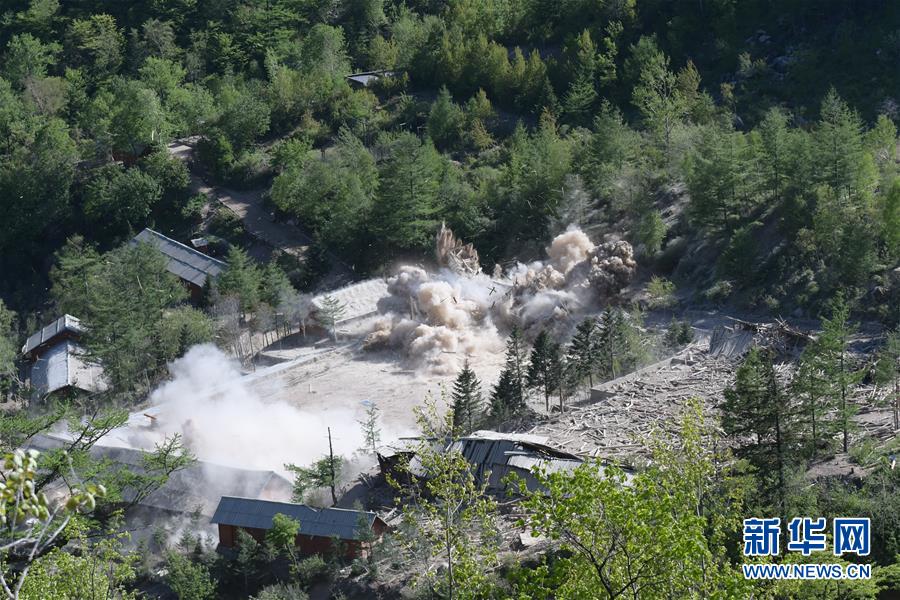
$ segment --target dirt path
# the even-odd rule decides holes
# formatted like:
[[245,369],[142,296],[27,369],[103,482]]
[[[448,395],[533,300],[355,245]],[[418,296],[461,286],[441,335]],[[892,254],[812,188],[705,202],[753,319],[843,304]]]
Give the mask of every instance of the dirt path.
[[219,186],[214,186],[207,183],[197,174],[193,162],[193,157],[195,138],[190,138],[183,140],[176,140],[167,146],[168,153],[185,162],[191,173],[191,193],[201,193],[220,202],[238,216],[242,221],[246,230],[253,236],[270,245],[300,258],[304,257],[312,241],[308,235],[299,228],[288,224],[275,222],[273,215],[264,207],[262,190],[238,191]]
[[[253,237],[267,245],[304,260],[313,240],[302,228],[295,225],[275,221],[274,216],[266,207],[263,200],[264,190],[259,189],[239,191],[207,183],[200,174],[193,159],[194,147],[198,138],[194,136],[188,138],[176,140],[167,145],[167,150],[172,156],[181,160],[188,166],[190,177],[190,187],[192,194],[201,193],[225,206],[241,219],[245,230]],[[317,283],[317,289],[324,290],[340,287],[356,279],[352,269],[331,252],[327,252],[329,263],[328,273]]]

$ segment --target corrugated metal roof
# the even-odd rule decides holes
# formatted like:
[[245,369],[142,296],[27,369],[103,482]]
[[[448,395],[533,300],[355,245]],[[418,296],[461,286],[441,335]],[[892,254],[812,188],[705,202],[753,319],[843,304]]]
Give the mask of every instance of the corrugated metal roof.
[[223,272],[227,265],[222,261],[216,259],[150,229],[144,229],[132,240],[131,244],[144,243],[149,243],[153,245],[168,258],[167,270],[178,277],[200,287],[205,285],[207,276],[217,277]]
[[89,363],[82,358],[84,351],[82,347],[70,340],[63,340],[50,346],[31,367],[30,377],[32,385],[42,396],[67,387],[72,387],[90,392],[102,391],[108,387],[103,375],[102,368],[98,365]]
[[361,515],[365,517],[370,528],[377,516],[373,512],[331,508],[315,508],[306,505],[235,497],[223,496],[211,520],[215,524],[224,524],[248,528],[271,529],[273,517],[277,514],[283,514],[300,522],[300,535],[324,537],[337,537],[343,540],[357,540],[361,537],[359,529]]
[[80,334],[84,332],[84,328],[80,325],[80,320],[66,313],[28,338],[22,350],[23,354],[28,354],[40,345],[45,344],[66,331],[76,334]]
[[[245,469],[198,460],[186,467],[171,474],[164,485],[154,491],[139,503],[144,506],[172,512],[188,514],[199,513],[209,518],[213,515],[222,497],[230,495],[277,500],[288,499],[292,491],[292,483],[274,471]],[[136,473],[144,473],[146,452],[136,449],[101,444],[93,445],[89,452],[93,459],[110,461],[108,469],[120,469]],[[66,447],[71,441],[60,435],[40,434],[30,440],[28,447],[44,452],[48,450]],[[126,500],[133,498],[133,490],[126,489],[122,492]]]

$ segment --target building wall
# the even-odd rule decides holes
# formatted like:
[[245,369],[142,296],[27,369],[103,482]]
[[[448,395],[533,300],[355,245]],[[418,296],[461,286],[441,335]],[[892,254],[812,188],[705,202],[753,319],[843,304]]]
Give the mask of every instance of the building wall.
[[[308,556],[316,554],[324,555],[334,552],[334,540],[328,537],[308,536],[301,533],[296,537],[296,546],[300,556]],[[356,540],[340,540],[344,559],[352,560],[358,557],[367,557],[368,549],[363,547],[362,543]],[[219,524],[219,541],[222,546],[232,548],[236,547],[238,526]],[[257,541],[261,543],[265,540],[266,530],[253,528],[242,528]],[[386,526],[380,520],[376,519],[373,529],[378,540],[383,533]]]

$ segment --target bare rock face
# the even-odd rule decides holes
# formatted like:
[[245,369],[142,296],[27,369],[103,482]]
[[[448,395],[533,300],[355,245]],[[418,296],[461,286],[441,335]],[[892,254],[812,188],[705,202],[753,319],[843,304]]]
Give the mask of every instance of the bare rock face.
[[459,274],[464,275],[475,275],[481,271],[478,253],[471,243],[467,244],[456,238],[451,229],[443,222],[436,236],[435,244],[436,258],[439,265]]

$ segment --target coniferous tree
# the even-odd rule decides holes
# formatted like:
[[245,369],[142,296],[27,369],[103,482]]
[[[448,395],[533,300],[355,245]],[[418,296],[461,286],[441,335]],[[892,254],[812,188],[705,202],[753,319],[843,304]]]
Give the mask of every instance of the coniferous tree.
[[849,402],[850,388],[859,381],[861,374],[853,370],[848,350],[849,338],[855,331],[855,326],[849,322],[850,306],[840,293],[832,303],[830,318],[823,319],[823,330],[815,344],[815,353],[819,362],[823,380],[827,383],[825,392],[836,412],[837,428],[841,435],[843,452],[847,452],[849,447],[849,436],[853,427],[852,417],[855,412],[855,406]]
[[893,390],[889,395],[890,399],[889,403],[892,410],[894,431],[900,430],[900,327],[888,334],[885,344],[879,353],[875,371],[875,380],[880,384],[889,386]]
[[480,384],[475,373],[471,368],[468,360],[466,360],[462,369],[455,380],[452,393],[453,425],[453,430],[460,433],[464,430],[468,433],[474,430],[476,421],[481,408],[482,398]]
[[588,316],[577,326],[576,331],[568,347],[566,360],[569,367],[569,371],[575,383],[580,383],[587,377],[590,387],[593,387],[593,376],[596,369],[599,357],[596,337],[597,331],[597,320]]
[[596,338],[597,342],[598,370],[601,375],[607,379],[613,379],[636,366],[642,358],[641,337],[640,330],[632,320],[640,317],[639,313],[631,317],[626,315],[621,309],[607,308],[601,315],[598,322]]
[[788,461],[793,444],[794,416],[789,396],[783,392],[775,372],[772,350],[753,348],[737,371],[733,386],[725,390],[722,411],[722,425],[725,432],[743,442],[736,453],[746,458],[758,469],[761,479],[766,485],[769,473],[775,473],[776,479],[773,490],[771,484],[764,486],[770,488],[781,509],[785,504]]
[[543,393],[545,400],[545,408],[549,413],[549,399],[551,392],[559,386],[560,382],[561,368],[560,345],[552,341],[548,333],[544,330],[539,333],[534,343],[526,376],[526,383],[529,388],[538,389]]
[[244,314],[255,309],[260,300],[260,290],[262,278],[260,271],[245,252],[236,246],[232,246],[229,250],[227,257],[227,267],[218,278],[216,283],[220,294],[227,296],[232,295],[239,299],[241,310]]
[[364,441],[364,445],[360,450],[374,454],[377,452],[377,447],[381,440],[381,431],[378,422],[380,409],[378,408],[377,404],[370,400],[365,401],[366,407],[365,419],[359,422],[362,430]]
[[526,378],[526,353],[524,338],[520,330],[514,326],[507,341],[507,348],[505,365],[491,394],[491,416],[496,421],[503,421],[521,412],[525,407],[525,398],[524,393]]
[[807,440],[806,445],[809,457],[814,459],[818,456],[819,448],[826,445],[833,433],[830,429],[832,419],[829,415],[829,411],[827,391],[828,382],[823,379],[823,371],[820,359],[814,343],[806,347],[801,356],[798,369],[791,383],[792,391],[800,403],[804,425],[804,436]]

